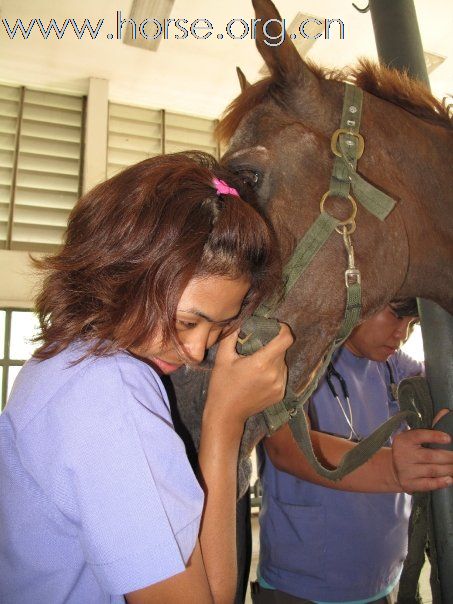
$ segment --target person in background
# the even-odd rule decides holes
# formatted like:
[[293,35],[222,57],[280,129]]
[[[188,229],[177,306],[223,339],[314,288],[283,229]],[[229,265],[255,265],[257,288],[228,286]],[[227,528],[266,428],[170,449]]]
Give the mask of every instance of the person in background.
[[[359,469],[335,483],[317,476],[293,442],[281,430],[260,448],[263,497],[260,519],[260,552],[258,582],[251,585],[255,604],[328,603],[344,604],[395,603],[399,578],[407,551],[408,523],[411,507],[410,492],[444,487],[450,485],[453,466],[452,454],[446,451],[435,452],[421,448],[421,444],[438,438],[435,431],[420,430],[404,431],[394,435],[388,447],[382,449]],[[313,443],[318,456],[335,467],[343,453],[372,432],[399,410],[394,388],[403,378],[420,374],[424,367],[399,350],[417,316],[416,300],[407,300],[390,304],[354,329],[347,341],[336,353],[308,406]]]
[[[71,213],[62,249],[37,264],[48,273],[36,304],[41,323],[40,348],[20,372],[0,422],[0,601],[9,604],[148,603],[231,604],[236,586],[235,515],[237,452],[247,417],[282,399],[286,381],[285,352],[293,340],[285,324],[276,338],[251,357],[239,357],[235,348],[239,324],[279,284],[280,264],[273,229],[256,207],[244,201],[230,183],[230,176],[208,155],[191,153],[154,157],[125,170],[82,197]],[[198,481],[188,461],[184,445],[174,430],[167,397],[160,378],[185,364],[195,367],[202,361],[208,348],[220,340],[202,420]]]

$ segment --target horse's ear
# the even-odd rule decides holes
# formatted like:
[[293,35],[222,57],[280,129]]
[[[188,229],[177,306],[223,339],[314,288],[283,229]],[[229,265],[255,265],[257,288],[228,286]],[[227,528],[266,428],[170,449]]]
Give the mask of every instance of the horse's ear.
[[250,84],[247,80],[245,75],[239,66],[237,66],[236,69],[237,74],[242,92],[247,88],[251,85]]
[[295,82],[297,78],[302,78],[305,84],[317,77],[311,72],[297,51],[295,46],[284,31],[283,21],[277,9],[271,0],[252,0],[255,11],[256,18],[260,20],[256,25],[256,45],[271,73],[280,82]]

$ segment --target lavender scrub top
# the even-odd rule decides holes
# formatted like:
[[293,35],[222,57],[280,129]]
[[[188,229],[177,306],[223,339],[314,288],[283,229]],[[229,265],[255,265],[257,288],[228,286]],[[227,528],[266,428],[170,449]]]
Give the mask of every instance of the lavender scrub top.
[[163,580],[183,571],[196,543],[203,503],[203,493],[188,462],[183,443],[173,428],[167,396],[158,376],[147,364],[123,352],[106,357],[89,357],[77,364],[70,365],[87,351],[80,345],[73,345],[53,358],[43,361],[29,360],[21,370],[7,406],[0,419],[0,601],[4,604],[39,604],[124,602],[124,594]]
[[[407,551],[408,522],[411,509],[411,497],[404,493],[364,493],[340,491],[308,482],[276,469],[268,456],[262,451],[263,502],[260,514],[260,576],[266,585],[317,603],[344,603],[359,604],[376,600],[390,593],[398,580]],[[356,356],[343,346],[333,356],[333,365],[346,381],[349,392],[354,427],[360,437],[365,437],[400,409],[390,390],[389,371],[385,364]],[[338,403],[330,391],[324,377],[310,402],[312,424],[316,429],[348,438],[350,430]],[[398,350],[389,360],[395,383],[422,372],[423,366]],[[333,377],[334,385],[344,409],[348,409],[338,382]]]

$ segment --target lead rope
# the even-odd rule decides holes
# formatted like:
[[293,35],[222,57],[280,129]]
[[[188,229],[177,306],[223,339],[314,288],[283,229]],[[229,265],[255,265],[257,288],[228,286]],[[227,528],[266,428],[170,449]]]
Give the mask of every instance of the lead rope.
[[[355,265],[354,252],[351,236],[355,229],[356,202],[350,193],[351,186],[358,201],[380,220],[384,220],[395,205],[395,201],[366,181],[356,173],[357,162],[364,150],[364,139],[359,133],[363,92],[358,88],[346,83],[341,126],[332,136],[331,147],[335,157],[333,171],[329,189],[321,199],[319,216],[300,241],[283,272],[284,299],[326,241],[334,231],[342,234],[348,261],[345,273],[346,297],[345,315],[339,331],[324,357],[314,378],[300,394],[296,395],[288,384],[283,400],[262,412],[270,436],[287,422],[296,441],[310,464],[319,475],[333,481],[338,481],[364,463],[385,444],[403,419],[415,419],[413,410],[400,412],[387,421],[343,456],[337,468],[333,469],[327,468],[320,463],[314,452],[310,437],[304,405],[316,388],[330,361],[333,353],[347,338],[361,316],[361,283],[360,272]],[[239,354],[252,354],[276,336],[279,331],[278,321],[269,317],[275,314],[281,302],[280,298],[274,298],[260,306],[242,327],[237,346]],[[341,221],[330,215],[323,207],[328,196],[342,197],[349,200],[352,209],[348,219]]]

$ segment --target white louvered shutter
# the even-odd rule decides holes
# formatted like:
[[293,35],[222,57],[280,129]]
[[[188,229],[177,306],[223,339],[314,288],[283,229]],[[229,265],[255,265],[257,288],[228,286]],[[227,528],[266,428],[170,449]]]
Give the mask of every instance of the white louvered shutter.
[[59,245],[66,226],[68,215],[79,195],[80,189],[81,158],[83,119],[83,97],[58,94],[31,90],[26,89],[25,93],[22,119],[20,132],[16,190],[15,194],[11,249],[28,250],[42,250],[53,249]]
[[217,121],[208,119],[173,113],[166,112],[165,117],[165,152],[168,153],[197,149],[218,157],[218,149],[216,141],[214,137],[214,131]]
[[196,149],[204,151],[218,157],[218,148],[214,136],[215,120],[196,117],[159,110],[109,103],[108,165],[107,170],[108,178],[128,166],[163,152],[168,153]]
[[0,249],[6,248],[7,242],[8,220],[12,189],[13,177],[14,158],[16,142],[16,135],[20,110],[21,88],[9,86],[0,85]]
[[112,103],[109,103],[109,120],[107,170],[107,174],[109,178],[126,167],[150,157],[160,154],[162,150],[162,111]]

